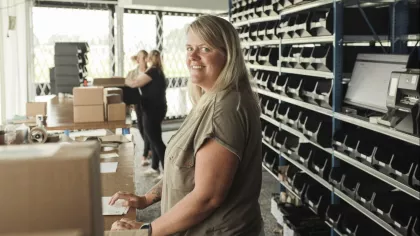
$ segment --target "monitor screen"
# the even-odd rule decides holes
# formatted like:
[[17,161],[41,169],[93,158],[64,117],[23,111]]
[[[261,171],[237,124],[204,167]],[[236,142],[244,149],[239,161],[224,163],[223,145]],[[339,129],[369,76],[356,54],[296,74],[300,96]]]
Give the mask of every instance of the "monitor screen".
[[387,112],[386,100],[388,93],[388,89],[391,73],[394,71],[405,71],[407,63],[408,63],[409,55],[381,54],[358,54],[352,74],[344,100],[345,103],[383,113]]

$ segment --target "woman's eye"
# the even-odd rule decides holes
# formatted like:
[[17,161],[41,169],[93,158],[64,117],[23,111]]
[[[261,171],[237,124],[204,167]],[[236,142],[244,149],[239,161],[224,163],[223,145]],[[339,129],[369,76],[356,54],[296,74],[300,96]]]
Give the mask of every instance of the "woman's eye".
[[192,52],[192,48],[191,47],[187,47],[186,50],[190,52],[191,50]]
[[203,52],[210,52],[210,49],[206,47],[202,47],[201,50]]

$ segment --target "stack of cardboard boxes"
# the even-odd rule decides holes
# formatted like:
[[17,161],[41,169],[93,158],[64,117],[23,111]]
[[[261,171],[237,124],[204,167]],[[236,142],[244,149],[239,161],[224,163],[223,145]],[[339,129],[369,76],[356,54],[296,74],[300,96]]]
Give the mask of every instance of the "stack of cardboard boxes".
[[75,123],[94,122],[102,122],[106,120],[111,121],[124,121],[126,118],[126,105],[122,101],[122,90],[117,88],[111,89],[105,89],[105,91],[103,87],[78,87],[73,89],[73,113],[74,117],[73,119]]

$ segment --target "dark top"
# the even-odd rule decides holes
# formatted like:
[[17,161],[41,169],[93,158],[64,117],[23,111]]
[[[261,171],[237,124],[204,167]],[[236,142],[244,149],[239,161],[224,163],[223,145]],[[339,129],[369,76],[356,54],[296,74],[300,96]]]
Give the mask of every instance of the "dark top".
[[154,67],[150,67],[145,73],[153,79],[150,82],[141,88],[142,95],[141,98],[141,104],[144,110],[149,110],[163,108],[167,108],[166,95],[166,81],[165,77],[163,73],[160,69]]

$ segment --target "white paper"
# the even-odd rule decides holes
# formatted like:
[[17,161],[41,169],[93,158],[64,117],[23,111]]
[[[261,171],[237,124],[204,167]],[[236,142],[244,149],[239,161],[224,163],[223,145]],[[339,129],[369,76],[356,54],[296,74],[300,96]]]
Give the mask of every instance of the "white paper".
[[114,205],[109,205],[109,200],[110,202],[111,197],[102,197],[102,215],[122,215],[127,213],[129,209],[129,207],[125,207],[121,204],[123,204],[124,200],[120,199],[116,201]]
[[117,169],[118,163],[119,162],[102,162],[101,164],[100,162],[100,167],[101,173],[115,173]]
[[99,137],[106,136],[107,132],[105,129],[99,129],[95,130],[91,130],[75,132],[70,133],[69,136],[73,139],[75,139],[77,137]]
[[100,158],[107,159],[113,158],[117,158],[120,156],[116,153],[107,153],[103,154],[100,154]]

